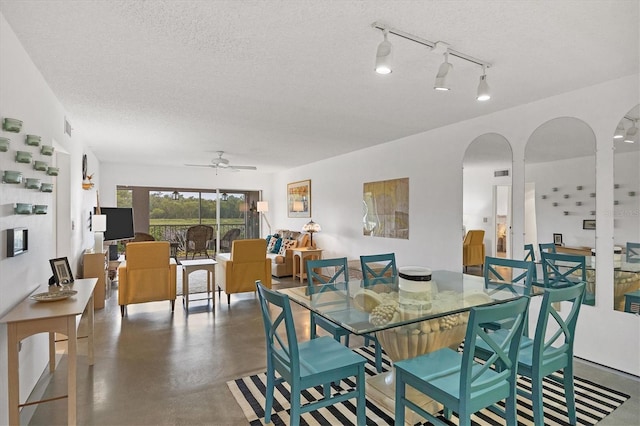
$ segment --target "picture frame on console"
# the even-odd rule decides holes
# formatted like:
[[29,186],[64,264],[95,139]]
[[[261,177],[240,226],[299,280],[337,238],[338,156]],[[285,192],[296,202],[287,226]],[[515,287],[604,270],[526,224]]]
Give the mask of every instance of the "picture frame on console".
[[58,285],[66,284],[70,283],[74,281],[73,275],[67,257],[62,257],[64,258],[50,259],[49,261],[53,274],[54,281]]
[[287,205],[288,217],[297,218],[311,218],[311,180],[304,180],[287,184]]
[[553,236],[553,240],[555,245],[558,246],[562,246],[563,244],[563,238],[562,234],[556,233],[554,233]]

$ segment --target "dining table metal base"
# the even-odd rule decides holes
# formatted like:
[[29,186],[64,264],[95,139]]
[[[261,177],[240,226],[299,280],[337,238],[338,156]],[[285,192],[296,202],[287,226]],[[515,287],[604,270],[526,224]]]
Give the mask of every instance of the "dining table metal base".
[[[366,380],[366,393],[368,398],[391,413],[395,412],[395,371],[389,371],[371,377]],[[434,414],[443,409],[443,405],[428,396],[408,386],[406,392],[407,398],[429,413]],[[427,420],[410,409],[406,408],[405,413],[405,424],[412,425]]]

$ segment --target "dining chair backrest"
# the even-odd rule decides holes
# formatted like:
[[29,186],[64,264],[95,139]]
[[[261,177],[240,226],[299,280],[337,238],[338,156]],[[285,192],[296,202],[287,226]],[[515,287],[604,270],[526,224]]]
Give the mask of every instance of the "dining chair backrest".
[[533,244],[525,244],[524,247],[525,253],[524,260],[527,261],[535,262],[536,258],[535,256],[535,252]]
[[628,242],[627,241],[626,248],[626,262],[631,263],[640,263],[640,243]]
[[298,362],[299,356],[298,343],[290,304],[288,296],[269,289],[265,287],[259,281],[255,284],[258,290],[259,299],[265,331],[268,369],[273,368],[284,376],[289,375],[288,379],[300,376],[300,367]]
[[555,253],[557,252],[555,243],[540,243],[539,246],[540,255],[542,256],[542,253],[546,252],[549,253]]
[[387,283],[394,279],[397,275],[397,269],[394,253],[386,253],[388,254],[366,255],[360,256],[360,260],[363,277],[363,287],[367,288],[380,283]]
[[570,286],[580,282],[586,283],[587,279],[586,272],[586,260],[584,256],[574,255],[559,253],[553,253],[541,252],[543,276],[545,288],[554,288]]
[[[582,282],[563,288],[545,288],[543,298],[535,332],[533,348],[533,369],[543,369],[550,372],[563,368],[569,363],[573,362],[573,346],[577,321],[584,295],[586,283]],[[566,302],[572,304],[569,312],[563,317],[555,307],[557,302]],[[548,336],[547,330],[557,326],[557,330]],[[554,327],[549,327],[549,323],[553,319]]]
[[[485,257],[484,282],[484,286],[489,294],[500,292],[508,291],[517,296],[530,296],[532,287],[535,268],[534,262],[503,258]],[[510,326],[509,321],[491,322],[484,325],[486,330],[498,330]],[[528,316],[525,321],[524,331],[524,335],[528,337]]]
[[[329,285],[333,283],[347,283],[349,279],[347,257],[339,258],[312,260],[306,260],[306,268],[308,280],[308,286],[309,294],[313,294],[331,289],[334,290],[334,286]],[[332,275],[322,275],[323,269],[324,267],[324,272],[328,272],[328,267],[333,269]]]
[[484,280],[485,289],[492,291],[498,291],[507,290],[512,292],[512,294],[529,296],[531,292],[531,287],[533,276],[534,264],[530,261],[490,257],[488,255],[485,259]]
[[[491,392],[492,387],[499,386],[507,381],[515,388],[518,353],[529,303],[529,297],[522,297],[509,302],[483,307],[477,307],[471,308],[464,344],[460,382],[460,393],[461,405],[471,406],[471,399],[479,392]],[[494,333],[485,331],[482,324],[499,321],[512,320],[505,338],[496,339]],[[475,348],[477,341],[483,341],[491,348],[493,352],[483,365],[474,361]],[[487,380],[483,373],[495,366],[500,366],[499,374],[493,375]],[[462,401],[467,399],[467,403]]]

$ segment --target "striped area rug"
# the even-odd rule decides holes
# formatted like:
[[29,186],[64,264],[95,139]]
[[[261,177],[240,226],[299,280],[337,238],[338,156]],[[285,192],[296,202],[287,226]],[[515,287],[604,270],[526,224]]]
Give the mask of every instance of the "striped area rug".
[[[586,380],[574,377],[575,384],[578,425],[593,425],[608,415],[629,398],[627,395]],[[241,407],[250,425],[264,425],[264,416],[266,373],[261,373],[227,382],[228,387]],[[355,425],[356,413],[355,399],[303,414],[301,424],[316,425]],[[568,425],[563,388],[553,381],[544,379],[544,409],[546,425]],[[287,383],[283,383],[276,388],[272,424],[277,425],[290,425],[289,410],[289,395],[290,389]],[[367,398],[366,411],[368,425],[394,425],[393,415]],[[504,420],[488,410],[483,410],[472,416],[472,425],[502,425]],[[518,424],[533,424],[531,401],[518,395]],[[377,374],[374,365],[374,347],[363,347],[354,350],[367,358],[366,373],[367,377]],[[306,402],[322,399],[322,386],[304,391],[301,399]],[[332,385],[334,393],[344,393],[352,389],[355,384],[352,380],[343,380],[337,385]],[[518,386],[528,391],[532,390],[529,378],[519,377]],[[452,425],[458,425],[458,420],[454,413],[450,421],[442,420]],[[388,371],[391,367],[390,360],[385,357],[383,367]],[[425,422],[415,425],[432,425]]]

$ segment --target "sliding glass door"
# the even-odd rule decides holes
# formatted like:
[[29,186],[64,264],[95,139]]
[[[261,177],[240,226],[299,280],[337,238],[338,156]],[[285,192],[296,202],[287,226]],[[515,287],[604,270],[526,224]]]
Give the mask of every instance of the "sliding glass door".
[[216,232],[216,241],[210,249],[223,252],[229,252],[233,239],[259,238],[260,232],[259,214],[256,210],[256,205],[260,195],[259,191],[213,190],[209,191],[165,188],[119,187],[117,191],[118,207],[133,207],[136,232],[150,233],[156,240],[178,242],[178,256],[184,253],[186,232],[189,227],[201,224],[213,226]]

